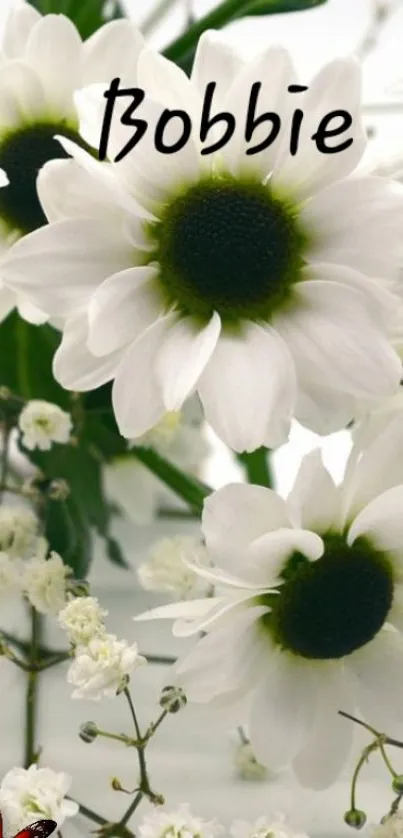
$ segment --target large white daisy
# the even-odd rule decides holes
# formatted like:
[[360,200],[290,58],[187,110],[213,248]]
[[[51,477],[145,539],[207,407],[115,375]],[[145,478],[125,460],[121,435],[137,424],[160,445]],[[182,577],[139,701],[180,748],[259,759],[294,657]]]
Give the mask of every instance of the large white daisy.
[[[73,93],[84,86],[97,82],[107,82],[117,74],[133,79],[138,54],[143,42],[138,30],[127,20],[115,21],[105,25],[83,44],[74,24],[64,15],[50,14],[42,17],[31,5],[21,2],[11,12],[6,23],[0,53],[0,254],[8,249],[14,241],[46,224],[46,217],[39,200],[36,187],[37,175],[42,166],[51,159],[67,157],[67,153],[54,137],[59,133],[80,143],[78,114]],[[17,302],[23,315],[28,319],[41,320],[41,315],[24,299],[16,299],[16,294],[0,284],[0,317],[4,318]]]
[[[386,338],[397,306],[385,282],[395,281],[400,258],[403,209],[401,188],[382,178],[352,175],[366,145],[360,118],[360,68],[351,60],[337,60],[325,67],[302,95],[286,91],[298,78],[286,51],[272,47],[249,64],[242,64],[213,32],[200,39],[191,79],[167,60],[145,48],[139,56],[137,80],[147,96],[135,115],[148,120],[149,128],[137,147],[119,163],[96,163],[86,152],[66,141],[62,143],[83,168],[75,177],[75,202],[64,166],[47,165],[39,182],[42,202],[51,224],[14,246],[3,267],[8,282],[54,315],[67,317],[63,341],[55,360],[55,374],[64,386],[80,390],[94,387],[114,377],[113,402],[120,429],[126,437],[138,437],[155,424],[166,411],[178,410],[189,395],[197,390],[209,424],[233,450],[252,450],[263,444],[274,447],[286,439],[292,414],[320,432],[345,425],[354,414],[354,400],[388,396],[398,387],[402,364]],[[212,79],[216,81],[215,108],[237,116],[235,135],[220,152],[203,156],[198,132],[205,88]],[[267,150],[248,156],[244,135],[246,110],[252,84],[262,79],[257,113],[269,110],[280,113],[284,131]],[[176,154],[161,154],[154,147],[155,128],[163,109],[185,109],[194,121],[189,143]],[[352,114],[351,146],[335,154],[320,154],[311,138],[324,114],[343,108]],[[94,90],[82,95],[84,137],[93,144],[99,132],[99,110]],[[289,152],[289,121],[297,104],[304,112],[298,154]],[[112,161],[127,140],[117,116],[108,149]],[[163,137],[167,144],[175,142],[179,130],[173,119]],[[255,132],[253,143],[262,142],[269,128],[261,125]]]
[[355,465],[341,487],[336,487],[316,451],[306,456],[287,502],[267,488],[235,483],[215,492],[205,502],[202,524],[206,545],[216,568],[191,565],[199,575],[219,587],[215,599],[178,603],[141,615],[137,619],[176,617],[174,635],[185,636],[206,632],[190,653],[176,664],[176,676],[191,700],[234,709],[237,724],[247,718],[252,746],[258,761],[276,770],[291,763],[302,784],[322,789],[334,780],[345,761],[351,743],[352,725],[337,714],[339,710],[362,714],[363,718],[381,730],[403,719],[403,465],[398,454],[403,444],[403,415],[394,418],[366,450],[353,457]]

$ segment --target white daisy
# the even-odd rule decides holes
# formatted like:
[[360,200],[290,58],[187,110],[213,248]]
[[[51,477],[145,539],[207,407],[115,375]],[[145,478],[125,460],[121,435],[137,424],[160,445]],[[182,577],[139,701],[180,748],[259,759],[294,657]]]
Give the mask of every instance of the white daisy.
[[215,568],[192,566],[204,578],[221,587],[218,598],[173,604],[141,616],[137,619],[177,617],[173,632],[179,636],[207,633],[177,666],[177,677],[189,700],[233,707],[237,723],[248,717],[249,737],[257,759],[274,771],[291,763],[302,784],[322,789],[332,782],[343,765],[351,745],[352,725],[338,715],[338,710],[359,711],[368,722],[382,729],[402,719],[403,609],[403,462],[397,453],[403,447],[403,417],[399,416],[360,454],[343,485],[337,488],[322,464],[318,450],[308,455],[303,462],[294,487],[286,502],[273,491],[253,485],[233,484],[215,492],[205,502],[201,527]]
[[[41,201],[52,224],[15,245],[3,266],[8,282],[55,315],[69,318],[55,362],[55,374],[65,387],[85,391],[114,377],[113,402],[121,433],[130,438],[146,433],[167,411],[176,411],[193,391],[199,394],[207,420],[222,439],[234,450],[252,450],[263,444],[274,447],[286,439],[292,414],[319,430],[344,425],[354,414],[354,398],[384,397],[396,391],[402,367],[386,336],[395,300],[377,278],[395,280],[400,259],[403,206],[401,187],[385,179],[352,174],[364,150],[365,138],[360,119],[360,70],[352,60],[335,60],[321,71],[305,93],[288,93],[287,88],[298,81],[288,53],[274,47],[245,65],[211,32],[200,39],[191,79],[167,60],[145,48],[139,56],[137,82],[147,96],[135,114],[149,122],[148,130],[134,150],[118,163],[99,163],[66,139],[62,144],[82,165],[69,188],[70,171],[64,164],[46,166],[40,179]],[[199,134],[202,98],[212,77],[217,81],[212,112],[228,111],[238,118],[232,139],[217,153],[203,155]],[[268,110],[281,114],[283,131],[267,149],[249,156],[244,134],[247,104],[254,81],[263,79],[256,116]],[[165,108],[184,109],[192,118],[193,131],[185,147],[173,155],[156,152],[154,140],[156,124]],[[322,118],[332,110],[344,108],[352,115],[352,126],[342,139],[353,139],[348,148],[333,154],[320,154],[311,138]],[[296,106],[305,112],[297,155],[289,152],[289,122]],[[117,110],[108,153],[113,161],[124,143]],[[179,130],[173,119],[163,136],[167,146],[177,141]],[[269,133],[267,122],[257,127],[250,145],[262,143]],[[94,143],[96,115],[83,134]],[[89,92],[80,99],[87,109],[96,98]],[[213,130],[205,145],[218,138]]]
[[[109,80],[120,73],[133,79],[138,53],[143,41],[139,31],[128,21],[121,20],[108,23],[83,44],[73,22],[63,15],[48,14],[42,17],[30,4],[19,2],[12,10],[7,20],[0,50],[0,254],[5,252],[14,241],[45,224],[46,217],[38,198],[36,186],[37,175],[44,163],[55,158],[63,158],[68,155],[54,137],[57,133],[79,142],[79,116],[74,100],[74,93],[85,85]],[[5,317],[17,302],[21,315],[35,323],[44,320],[46,316],[22,296],[16,295],[0,283],[0,318]]]

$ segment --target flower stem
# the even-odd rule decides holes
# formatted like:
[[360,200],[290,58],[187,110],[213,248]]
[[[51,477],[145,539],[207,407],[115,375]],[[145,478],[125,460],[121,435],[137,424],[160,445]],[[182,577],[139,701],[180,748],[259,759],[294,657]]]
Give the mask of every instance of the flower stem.
[[5,420],[2,430],[2,448],[1,455],[0,478],[0,503],[2,502],[5,490],[6,490],[6,484],[8,473],[9,445],[11,431],[6,421]]
[[[80,813],[95,823],[101,826],[106,826],[109,822],[107,819],[99,815],[89,808],[78,802]],[[70,800],[73,800],[73,798],[66,797]]]
[[38,648],[40,644],[41,632],[41,617],[32,606],[30,609],[31,627],[31,641],[29,655],[29,663],[31,667],[27,675],[26,701],[25,710],[25,751],[24,762],[25,768],[38,761],[39,751],[36,747],[37,698],[38,694],[38,679],[37,664]]
[[270,453],[267,448],[263,447],[249,453],[241,453],[237,455],[237,460],[243,465],[249,483],[269,488],[273,488],[274,482],[273,475],[270,463]]
[[138,446],[131,449],[131,454],[145,466],[193,509],[197,512],[201,512],[205,498],[212,492],[211,488],[195,478],[183,472],[174,465],[152,449]]

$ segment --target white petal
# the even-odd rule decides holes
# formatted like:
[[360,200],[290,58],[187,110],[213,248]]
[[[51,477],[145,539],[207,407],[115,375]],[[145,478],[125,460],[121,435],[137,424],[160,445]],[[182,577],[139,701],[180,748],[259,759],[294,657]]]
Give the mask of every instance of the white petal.
[[223,598],[213,597],[211,598],[205,598],[197,600],[183,601],[173,603],[143,612],[132,619],[137,622],[159,619],[190,619],[204,616],[219,604],[223,602]]
[[27,41],[31,32],[35,26],[42,18],[39,12],[28,3],[25,2],[20,4],[15,8],[11,8],[6,20],[1,47],[8,59],[22,58],[26,47]]
[[375,498],[366,506],[362,510],[354,520],[349,531],[347,540],[350,545],[361,536],[367,536],[380,550],[394,553],[403,560],[403,484],[392,488]]
[[392,607],[388,615],[387,621],[393,626],[401,632],[403,632],[403,584],[398,584],[400,585],[395,585],[394,592]]
[[200,97],[183,70],[166,58],[153,50],[146,48],[141,51],[138,62],[138,85],[146,91],[148,97],[170,109],[184,109],[191,118],[200,118]]
[[199,382],[198,389],[207,420],[221,439],[235,451],[252,451],[261,446],[275,447],[286,440],[296,399],[296,382],[294,366],[286,345],[274,329],[245,322],[241,334],[229,334],[223,331],[218,342],[216,349]]
[[111,223],[107,225],[96,219],[81,218],[57,222],[38,230],[16,242],[6,255],[1,269],[8,285],[24,292],[31,301],[50,314],[65,317],[75,313],[80,306],[85,303],[99,284],[110,275],[122,270],[132,263],[133,247],[129,241],[125,241]]
[[121,433],[128,438],[135,438],[140,436],[150,429],[159,421],[166,411],[163,403],[161,391],[155,378],[154,369],[155,361],[162,341],[173,322],[173,315],[169,314],[158,320],[141,334],[138,338],[126,351],[117,371],[112,393],[113,403],[118,425]]
[[46,102],[42,85],[37,75],[29,65],[21,61],[14,60],[0,66],[0,96],[2,103],[1,109],[10,125],[14,123],[13,114],[14,106],[18,114],[19,121],[26,120],[32,120],[45,117],[46,111]]
[[364,719],[370,724],[383,730],[385,726],[385,719],[390,724],[401,722],[403,717],[402,699],[403,639],[402,635],[394,630],[383,629],[372,641],[351,655],[348,660],[352,670],[358,679],[358,691],[357,702]]
[[333,480],[323,464],[320,449],[315,449],[303,458],[292,490],[287,499],[287,505],[297,525],[321,533],[325,533],[331,529],[339,508],[339,495]]
[[9,289],[0,281],[0,323],[4,320],[12,310],[16,304],[16,296],[14,292]]
[[223,107],[223,99],[243,65],[243,61],[237,54],[230,45],[225,42],[220,34],[214,30],[207,30],[200,36],[192,68],[191,79],[192,84],[196,87],[201,97],[203,97],[207,86],[211,81],[216,83],[214,98],[217,111]]
[[[155,133],[156,127],[166,106],[154,101],[148,93],[138,109],[138,116],[147,122],[148,127],[140,142],[122,159],[114,163],[114,169],[119,179],[133,195],[145,196],[158,202],[166,198],[167,191],[179,189],[177,187],[198,179],[203,158],[199,157],[192,135],[183,147],[174,153],[163,154],[155,147]],[[119,154],[133,135],[133,127],[122,126],[119,120],[119,112],[117,108],[115,116],[115,124],[113,140],[110,147],[114,155],[111,159],[115,161],[116,157],[115,151]],[[179,118],[173,118],[167,122],[163,135],[163,143],[169,147],[179,141],[184,132],[183,121]]]
[[40,170],[37,181],[37,188],[38,196],[49,222],[64,220],[68,218],[81,218],[85,216],[102,220],[109,219],[118,219],[119,212],[110,193],[105,189],[105,185],[91,175],[74,160],[64,160],[51,160]]
[[[252,591],[248,590],[242,593],[238,592],[233,594],[227,595],[221,602],[217,601],[215,607],[206,614],[197,619],[192,620],[182,619],[177,620],[173,628],[173,632],[174,636],[184,638],[204,631],[216,623],[221,624],[221,622],[229,619],[234,620],[234,615],[242,614],[245,608],[254,604],[257,590]],[[262,606],[264,614],[270,611],[269,607]]]
[[155,374],[163,395],[164,403],[167,411],[175,411],[180,409],[184,401],[194,390],[200,377],[216,347],[221,329],[221,321],[219,316],[215,311],[208,324],[202,328],[190,318],[181,318],[171,327],[164,340],[156,361]]
[[290,529],[280,528],[274,532],[266,533],[253,541],[247,550],[244,574],[246,579],[259,583],[263,586],[268,587],[281,583],[280,575],[289,557],[295,552],[301,553],[313,561],[318,559],[323,555],[324,547],[322,539],[315,533],[302,529]]
[[264,177],[270,174],[278,155],[281,141],[281,131],[276,139],[268,148],[257,154],[247,155],[245,152],[265,141],[271,130],[271,124],[264,122],[255,129],[251,142],[247,144],[245,136],[246,113],[252,86],[256,81],[261,83],[255,114],[256,119],[265,112],[277,112],[283,121],[292,106],[291,98],[287,92],[287,87],[296,81],[296,73],[289,55],[285,49],[271,46],[253,61],[247,63],[236,77],[225,99],[223,107],[235,116],[236,128],[233,136],[221,152],[229,168],[235,173],[248,169],[254,170]]
[[115,77],[126,78],[134,86],[136,82],[136,73],[138,56],[145,43],[142,34],[131,21],[122,19],[109,22],[96,31],[83,45],[83,85],[89,85],[96,82],[109,82]]
[[249,734],[254,753],[258,761],[266,765],[272,770],[276,770],[289,764],[304,744],[315,717],[316,703],[316,670],[292,655],[276,650],[267,661],[267,667],[263,682],[259,688],[252,705]]
[[[305,94],[287,94],[293,101],[293,106],[301,108],[304,113],[297,152],[293,157],[289,153],[289,125],[282,125],[287,144],[287,148],[277,166],[272,181],[275,186],[288,187],[301,199],[313,194],[325,186],[344,177],[354,169],[362,156],[366,143],[366,135],[361,122],[361,71],[358,63],[352,59],[338,59],[326,65],[313,80]],[[347,149],[329,155],[320,152],[312,138],[324,116],[332,111],[342,109],[351,114],[353,121],[351,128],[341,135],[326,140],[326,145],[336,147],[350,138],[354,140]],[[334,129],[341,124],[340,119],[329,123],[329,129]]]
[[205,499],[202,516],[202,529],[208,551],[218,559],[218,563],[231,571],[237,569],[236,552],[247,548],[253,541],[266,533],[289,525],[286,505],[283,499],[272,490],[263,487],[238,483],[240,484],[228,484]]
[[401,363],[366,306],[366,299],[362,293],[352,288],[327,280],[313,280],[299,283],[294,289],[295,309],[276,318],[276,326],[287,342],[297,366],[324,386],[359,397],[386,396],[397,391],[401,374]]
[[217,567],[207,567],[196,560],[184,555],[182,558],[183,563],[197,574],[197,575],[210,581],[214,584],[218,584],[235,588],[251,590],[260,590],[262,587],[262,583],[253,582],[247,581],[250,574],[250,567],[245,567],[245,579],[240,576],[235,576]]
[[308,231],[312,228],[313,242],[309,255],[312,261],[328,263],[347,266],[372,277],[397,277],[401,261],[401,239],[399,234],[402,228],[403,202],[401,191],[384,177],[355,176],[340,181],[325,188],[304,205],[301,210],[301,222]]
[[74,317],[68,319],[64,327],[62,341],[54,356],[53,365],[53,372],[56,379],[65,389],[77,391],[88,391],[100,386],[113,378],[118,362],[118,355],[115,353],[104,359],[94,357],[87,348],[88,328],[87,314],[79,314]]
[[158,319],[162,312],[163,305],[154,288],[152,281],[156,274],[156,269],[152,267],[139,267],[127,269],[111,276],[103,282],[95,292],[90,301],[88,313],[89,321],[89,334],[88,347],[94,355],[103,356],[120,348],[134,340],[154,322]]
[[48,106],[57,113],[61,115],[67,115],[74,114],[74,109],[72,96],[74,89],[78,87],[81,79],[81,40],[76,28],[70,20],[63,15],[46,14],[32,30],[27,43],[25,54],[25,58],[35,70],[42,83]]
[[328,664],[324,663],[316,669],[320,678],[318,685],[318,692],[314,725],[304,747],[294,760],[293,767],[299,781],[303,786],[318,790],[325,789],[335,781],[347,759],[352,742],[353,732],[352,723],[340,716],[338,710],[354,712],[353,693],[351,679],[346,671],[336,663]]
[[21,317],[27,321],[35,325],[40,325],[48,321],[48,315],[43,311],[22,297],[18,298],[17,306],[18,312]]
[[257,629],[256,624],[264,612],[263,607],[252,607],[235,616],[202,639],[190,653],[176,665],[175,669],[189,699],[199,702],[211,701],[215,698],[234,693],[248,693],[261,674],[262,657],[270,653],[270,645]]
[[389,489],[403,484],[403,458],[401,454],[403,450],[403,418],[400,414],[393,417],[390,421],[369,445],[361,452],[353,448],[350,456],[351,468],[347,465],[348,480],[343,484],[343,507],[345,511],[344,520],[351,522],[360,510],[364,508],[369,502]]
[[314,376],[301,375],[298,380],[300,389],[295,412],[295,418],[303,425],[318,434],[326,436],[334,432],[347,427],[354,417],[356,409],[356,401],[353,396],[335,391],[318,384]]

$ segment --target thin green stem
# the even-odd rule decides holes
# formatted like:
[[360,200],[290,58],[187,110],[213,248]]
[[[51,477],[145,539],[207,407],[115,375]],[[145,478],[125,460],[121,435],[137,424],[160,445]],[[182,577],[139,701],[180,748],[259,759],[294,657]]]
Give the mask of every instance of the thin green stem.
[[8,473],[9,447],[11,430],[5,420],[2,431],[2,448],[1,455],[0,478],[0,503],[3,501],[4,493],[6,489],[6,484]]
[[123,734],[116,734],[105,731],[98,728],[97,731],[97,735],[102,737],[121,742],[127,746],[138,747],[138,741],[130,738]]
[[397,773],[394,769],[386,752],[383,742],[379,742],[379,748],[381,755],[388,770],[392,777],[396,777]]
[[[80,803],[78,803],[80,813],[95,823],[101,826],[105,826],[109,824],[108,820],[102,816],[99,815],[89,808]],[[74,800],[73,798],[67,797],[68,800]]]
[[200,513],[205,499],[213,491],[210,487],[193,477],[183,472],[178,468],[151,448],[139,447],[135,447],[131,449],[131,454],[144,465],[156,476],[196,511]]
[[143,798],[144,794],[141,788],[137,793],[134,799],[119,822],[119,826],[126,826],[132,815],[136,810],[140,804]]
[[364,765],[368,760],[371,753],[376,750],[379,746],[379,742],[375,740],[363,750],[362,754],[357,764],[352,777],[350,798],[351,802],[351,810],[354,811],[356,810],[356,788],[359,774],[361,770]]
[[241,453],[237,455],[238,461],[243,465],[249,483],[266,487],[271,489],[274,484],[274,480],[272,470],[270,464],[270,453],[267,448],[263,447],[249,453]]
[[30,609],[31,627],[31,641],[29,659],[29,664],[32,666],[27,676],[25,720],[25,749],[24,764],[26,768],[37,761],[39,753],[36,744],[37,699],[38,695],[38,675],[36,668],[38,661],[38,648],[40,644],[41,632],[41,617],[32,606]]
[[168,714],[168,710],[164,710],[160,715],[155,722],[150,725],[146,733],[144,738],[147,740],[151,738],[155,733]]
[[141,656],[145,657],[148,663],[159,665],[173,665],[176,661],[176,657],[166,656],[150,655],[144,654]]

